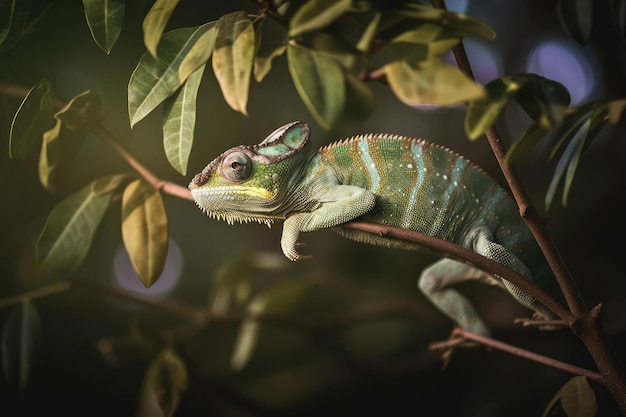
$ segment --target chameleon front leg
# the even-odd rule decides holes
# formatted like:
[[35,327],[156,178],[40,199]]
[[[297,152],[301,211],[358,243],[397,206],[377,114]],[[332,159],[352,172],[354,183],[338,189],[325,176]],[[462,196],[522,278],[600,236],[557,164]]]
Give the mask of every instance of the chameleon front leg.
[[375,204],[375,195],[366,189],[349,185],[336,185],[329,188],[318,198],[320,205],[314,210],[310,212],[299,212],[289,215],[284,223],[281,241],[281,247],[286,257],[293,261],[304,259],[307,257],[300,254],[296,251],[297,240],[300,232],[307,232],[339,225],[349,221],[371,210]]

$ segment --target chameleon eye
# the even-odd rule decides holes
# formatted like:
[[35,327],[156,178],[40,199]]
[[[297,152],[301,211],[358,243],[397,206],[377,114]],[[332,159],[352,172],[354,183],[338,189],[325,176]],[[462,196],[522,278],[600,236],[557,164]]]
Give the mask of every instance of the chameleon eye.
[[240,182],[248,179],[252,171],[252,162],[248,156],[241,152],[233,152],[225,157],[222,162],[222,175],[228,180],[234,182]]

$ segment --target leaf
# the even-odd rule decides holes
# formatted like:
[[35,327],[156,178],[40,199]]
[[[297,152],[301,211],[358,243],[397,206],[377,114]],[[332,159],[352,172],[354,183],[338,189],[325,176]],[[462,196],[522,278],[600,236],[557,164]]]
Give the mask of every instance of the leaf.
[[147,52],[143,55],[131,76],[128,87],[128,108],[131,127],[141,120],[162,102],[177,91],[181,84],[179,77],[179,68],[181,63],[198,39],[213,26],[215,22],[210,22],[198,27],[176,29],[163,35],[158,47],[159,61]]
[[248,307],[247,314],[240,327],[231,359],[231,367],[235,370],[241,370],[249,361],[256,348],[260,326],[258,321],[258,317],[265,314],[273,316],[283,315],[289,313],[294,307],[300,301],[310,288],[318,282],[316,278],[310,279],[302,279],[295,281],[284,281],[257,295],[253,298]]
[[[557,164],[545,198],[546,212],[550,207],[559,184],[566,173],[569,178],[569,184],[563,192],[562,202],[564,206],[567,199],[572,178],[584,145],[584,141],[587,136],[591,122],[590,119],[586,119],[574,136],[566,148]],[[571,166],[573,163],[573,169]]]
[[85,15],[92,36],[97,45],[105,52],[109,54],[112,48],[118,39],[124,19],[125,9],[125,0],[83,0]]
[[224,314],[228,312],[233,304],[239,306],[248,302],[255,281],[258,273],[264,271],[274,271],[287,268],[289,264],[285,257],[274,252],[259,252],[250,254],[246,253],[230,260],[221,265],[214,275],[211,281],[211,290],[210,309],[216,314]]
[[39,175],[42,185],[49,190],[54,191],[55,186],[67,165],[75,158],[90,127],[101,120],[103,116],[99,98],[94,92],[86,91],[72,99],[65,107],[55,114],[56,123],[54,127],[43,134],[43,139],[39,162]]
[[364,52],[368,51],[372,42],[376,35],[376,32],[382,16],[381,12],[376,12],[374,16],[367,26],[359,40],[356,45],[357,50]]
[[515,96],[516,100],[528,115],[537,122],[542,123],[545,127],[549,129],[560,123],[570,102],[570,98],[569,94],[564,86],[557,82],[538,75],[529,73],[530,74],[517,74],[512,77],[513,81],[524,86]]
[[304,33],[319,29],[328,25],[334,21],[340,16],[348,10],[351,4],[351,0],[309,0],[298,9],[290,20],[289,25],[289,36],[294,37]]
[[160,192],[142,180],[138,179],[126,186],[123,194],[122,209],[122,238],[134,268],[142,282],[147,288],[154,284],[162,273],[168,249],[167,217]]
[[511,165],[517,158],[533,149],[541,138],[545,136],[550,130],[539,123],[533,123],[511,146],[508,150],[505,156],[505,164]]
[[297,90],[304,103],[320,125],[327,129],[333,124],[343,109],[345,101],[345,84],[343,70],[334,60],[311,50],[290,44],[287,49],[287,55],[289,70]]
[[587,44],[590,38],[593,24],[593,0],[558,0],[556,6],[558,16],[562,26],[568,35],[582,45]]
[[571,379],[560,389],[547,406],[543,413],[543,417],[547,416],[560,404],[563,411],[568,417],[596,417],[598,412],[596,397],[595,393],[589,384],[586,377],[582,376],[576,376]]
[[217,32],[216,22],[209,22],[208,24],[210,27],[195,43],[191,48],[181,63],[178,72],[179,80],[181,84],[186,81],[189,76],[201,67],[203,68],[210,57],[214,49]]
[[396,10],[396,13],[403,17],[436,24],[442,28],[442,36],[447,38],[451,37],[458,38],[469,36],[477,36],[489,39],[495,39],[495,32],[489,26],[477,19],[467,16],[463,14],[445,10],[417,4],[407,4],[407,9]]
[[54,95],[50,81],[44,80],[35,85],[29,92],[22,102],[13,119],[11,126],[9,141],[9,158],[25,159],[35,146],[41,142],[43,133],[51,128],[54,123],[53,115],[54,107]]
[[609,121],[613,124],[617,124],[620,121],[623,114],[624,108],[626,108],[626,100],[622,99],[616,100],[611,101],[607,104]]
[[174,415],[182,396],[182,392],[188,388],[188,372],[185,364],[178,354],[171,349],[166,347],[155,358],[150,365],[144,377],[138,404],[137,417],[170,417]]
[[403,102],[408,105],[428,104],[449,105],[455,105],[461,102],[474,100],[484,97],[484,90],[456,68],[445,64],[440,60],[436,58],[422,62],[416,69],[404,61],[393,62],[384,66],[383,68],[390,86],[395,95]]
[[247,115],[246,109],[250,79],[254,58],[255,47],[254,30],[252,23],[245,12],[234,12],[221,17],[217,24],[218,32],[212,59],[213,69],[225,99],[232,109]]
[[256,82],[261,82],[270,71],[273,59],[283,54],[287,47],[287,42],[288,38],[286,29],[282,26],[270,19],[262,21],[255,33],[256,44],[257,44],[253,70],[254,75]]
[[376,100],[373,93],[368,86],[353,75],[349,73],[346,73],[346,103],[344,111],[345,114],[350,117],[361,119],[365,118],[372,114],[376,105]]
[[594,103],[589,103],[582,106],[568,109],[565,117],[555,134],[555,138],[558,138],[549,155],[549,160],[552,160],[562,145],[571,139],[585,121],[586,119],[590,118],[594,105]]
[[[235,345],[232,353],[230,365],[233,370],[238,371],[242,370],[251,358],[257,345],[260,329],[260,325],[257,320],[247,317],[242,321],[235,341]],[[266,300],[262,299],[254,299],[250,304],[248,308],[248,314],[255,315],[261,314],[265,310],[266,304]]]
[[92,183],[61,202],[52,210],[37,241],[37,260],[39,265],[43,270],[65,276],[71,275],[81,264],[88,252],[98,226],[102,219],[111,199],[111,193],[97,195],[92,190]]
[[29,379],[30,378],[37,349],[39,343],[41,338],[41,326],[39,314],[34,304],[29,301],[25,301],[20,304],[13,307],[10,311],[2,330],[2,366],[7,384],[17,388],[22,395]]
[[158,46],[165,28],[170,18],[172,13],[180,0],[156,0],[152,7],[144,19],[142,25],[144,37],[144,43],[147,49],[155,59],[158,57]]
[[465,119],[465,130],[470,139],[476,139],[492,126],[505,107],[520,89],[523,85],[514,81],[509,77],[504,77],[493,80],[485,86],[486,97],[478,100],[474,100],[469,103]]
[[5,0],[0,2],[0,50],[7,50],[11,47],[21,38],[28,28],[28,17],[30,10],[30,2],[22,0]]
[[196,99],[198,90],[204,70],[204,65],[191,75],[181,89],[173,96],[167,99],[164,106],[163,129],[163,138],[165,154],[171,166],[183,175],[186,175],[188,161],[193,142],[196,117]]
[[116,190],[122,185],[126,184],[130,180],[137,176],[133,173],[124,173],[103,177],[96,180],[91,183],[91,192],[97,196],[99,196],[107,194],[112,193]]

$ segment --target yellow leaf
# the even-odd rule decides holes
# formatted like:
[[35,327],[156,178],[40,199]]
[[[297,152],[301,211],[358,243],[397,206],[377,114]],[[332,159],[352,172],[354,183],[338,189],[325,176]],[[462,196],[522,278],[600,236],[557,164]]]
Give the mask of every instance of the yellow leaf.
[[129,184],[124,191],[122,206],[122,235],[125,246],[135,270],[145,286],[149,287],[157,281],[164,267],[168,246],[167,216],[160,193],[150,185],[139,179]]
[[144,34],[144,43],[151,55],[157,58],[157,48],[165,27],[173,11],[180,0],[156,0],[154,4],[144,19],[142,26]]
[[213,69],[225,99],[231,108],[247,116],[247,106],[249,86],[255,51],[255,37],[253,25],[245,12],[236,12],[223,16],[219,20],[217,25],[218,31],[212,61]]
[[422,62],[415,68],[405,61],[398,61],[385,65],[383,69],[392,90],[401,101],[409,105],[427,104],[450,105],[455,105],[465,101],[475,100],[484,96],[484,90],[457,69],[444,63],[440,59],[435,58]]

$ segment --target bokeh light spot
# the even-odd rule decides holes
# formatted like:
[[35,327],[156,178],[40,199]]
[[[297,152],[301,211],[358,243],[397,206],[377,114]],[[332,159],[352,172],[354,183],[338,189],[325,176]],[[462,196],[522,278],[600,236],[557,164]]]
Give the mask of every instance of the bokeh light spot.
[[180,278],[183,267],[183,258],[181,250],[174,240],[169,240],[168,252],[163,272],[158,280],[150,288],[146,288],[141,281],[134,270],[127,252],[123,245],[118,249],[114,258],[114,274],[118,284],[125,289],[149,298],[159,299],[164,297],[172,291]]
[[593,62],[575,41],[564,39],[551,39],[542,41],[535,46],[529,55],[527,63],[527,71],[538,74],[561,83],[567,88],[571,96],[571,105],[576,105],[587,99],[594,90],[597,82],[593,68]]

